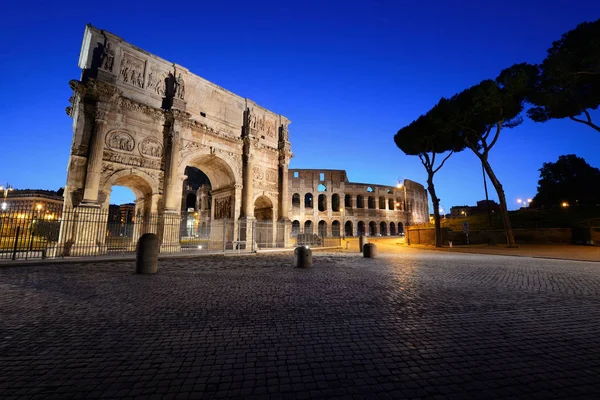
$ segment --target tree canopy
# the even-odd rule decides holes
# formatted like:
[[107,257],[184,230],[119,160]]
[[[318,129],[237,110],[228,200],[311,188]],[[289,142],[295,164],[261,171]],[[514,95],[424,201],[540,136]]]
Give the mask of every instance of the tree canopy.
[[574,29],[562,35],[561,39],[554,42],[551,48],[547,52],[547,56],[539,67],[540,71],[538,78],[533,87],[533,91],[529,94],[528,100],[536,106],[528,110],[528,117],[537,122],[545,122],[551,119],[559,119],[568,118],[591,127],[600,132],[600,127],[592,121],[590,110],[596,110],[600,104],[600,19],[593,22],[585,22],[580,24]]
[[560,156],[556,162],[544,163],[540,171],[540,179],[538,182],[538,192],[533,200],[532,206],[542,208],[549,208],[558,207],[565,203],[570,206],[595,206],[600,204],[600,169],[592,167],[582,158],[578,157],[573,154]]
[[[406,155],[417,155],[428,173],[428,190],[432,200],[433,206],[436,235],[436,246],[441,247],[442,243],[439,209],[440,199],[437,197],[433,180],[435,174],[440,170],[451,155],[455,152],[461,151],[465,145],[456,134],[456,119],[457,115],[454,102],[448,99],[443,98],[426,114],[421,116],[407,126],[399,130],[394,137],[395,143]],[[436,156],[445,153],[441,162],[436,166]]]

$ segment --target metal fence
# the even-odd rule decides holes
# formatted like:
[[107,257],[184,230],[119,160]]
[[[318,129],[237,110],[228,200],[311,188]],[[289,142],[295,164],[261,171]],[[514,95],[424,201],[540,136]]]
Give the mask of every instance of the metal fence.
[[41,213],[35,210],[8,210],[0,212],[0,259],[29,259],[75,257],[87,257],[134,254],[139,237],[145,233],[154,233],[159,236],[161,253],[210,253],[248,252],[305,245],[313,247],[338,246],[342,243],[339,237],[329,238],[310,233],[292,232],[291,223],[282,222],[254,221],[249,224],[242,220],[227,220],[199,221],[192,215],[174,213],[146,214],[131,216],[110,213],[101,209],[75,209],[58,216]]

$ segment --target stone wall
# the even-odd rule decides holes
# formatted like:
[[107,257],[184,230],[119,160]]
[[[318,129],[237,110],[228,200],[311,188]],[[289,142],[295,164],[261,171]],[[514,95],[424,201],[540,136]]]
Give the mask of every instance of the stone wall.
[[[570,244],[574,242],[574,231],[570,228],[541,228],[537,229],[513,229],[513,233],[517,244]],[[469,244],[506,244],[506,238],[503,230],[483,230],[469,232]],[[408,228],[407,237],[411,244],[416,244],[435,245],[435,232],[434,228]],[[449,241],[453,241],[453,245],[467,245],[467,238],[466,234],[460,231],[452,231],[447,228],[442,228],[443,243],[447,246]],[[593,243],[600,243],[600,230],[597,231],[592,228],[591,237]]]

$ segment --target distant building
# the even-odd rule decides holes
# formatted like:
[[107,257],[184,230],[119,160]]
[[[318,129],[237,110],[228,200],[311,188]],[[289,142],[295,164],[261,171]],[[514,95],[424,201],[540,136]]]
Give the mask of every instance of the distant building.
[[0,209],[4,213],[9,213],[12,215],[22,215],[22,218],[43,218],[49,220],[62,218],[63,204],[64,200],[62,190],[57,191],[26,189],[24,190],[13,190],[7,193],[7,197],[0,199]]
[[500,211],[500,205],[493,200],[482,200],[478,201],[476,206],[470,206],[466,205],[460,206],[455,206],[451,207],[451,211],[450,216],[454,218],[458,218],[473,215],[488,214],[488,204],[491,213],[496,213]]

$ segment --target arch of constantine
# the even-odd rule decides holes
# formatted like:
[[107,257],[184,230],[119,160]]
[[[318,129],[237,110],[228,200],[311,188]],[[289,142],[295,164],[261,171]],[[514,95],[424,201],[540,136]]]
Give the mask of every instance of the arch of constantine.
[[[403,207],[418,197],[419,213],[412,216],[414,222],[428,221],[427,197],[422,186],[413,182],[401,199],[397,189],[383,186],[348,183],[344,171],[287,170],[292,154],[288,134],[288,119],[193,74],[184,67],[167,61],[129,44],[119,37],[88,25],[85,30],[79,61],[82,72],[81,79],[69,82],[73,92],[67,112],[73,119],[73,137],[64,197],[64,207],[57,255],[105,254],[107,233],[106,225],[112,186],[129,187],[135,194],[135,224],[132,243],[144,232],[159,234],[162,252],[179,251],[182,234],[182,224],[193,214],[197,219],[193,229],[200,229],[200,219],[209,225],[211,239],[244,246],[255,240],[255,234],[286,247],[300,223],[305,227],[308,221],[319,227],[319,234],[336,235],[336,224],[352,225],[345,233],[399,233],[409,214]],[[187,181],[190,168],[200,170],[207,183],[193,188]],[[327,209],[316,211],[322,195],[326,195]],[[306,202],[308,193],[315,194],[312,210]],[[346,222],[336,219],[346,204]],[[318,185],[327,183],[330,191],[319,192]],[[375,188],[372,197],[363,192],[367,186]],[[364,216],[360,210],[360,197],[365,197]],[[376,196],[377,208],[366,203]],[[328,182],[314,178],[323,172]],[[187,202],[186,195],[191,191],[194,196]],[[334,201],[338,202],[338,209],[330,209]],[[279,228],[265,228],[270,224]]]

